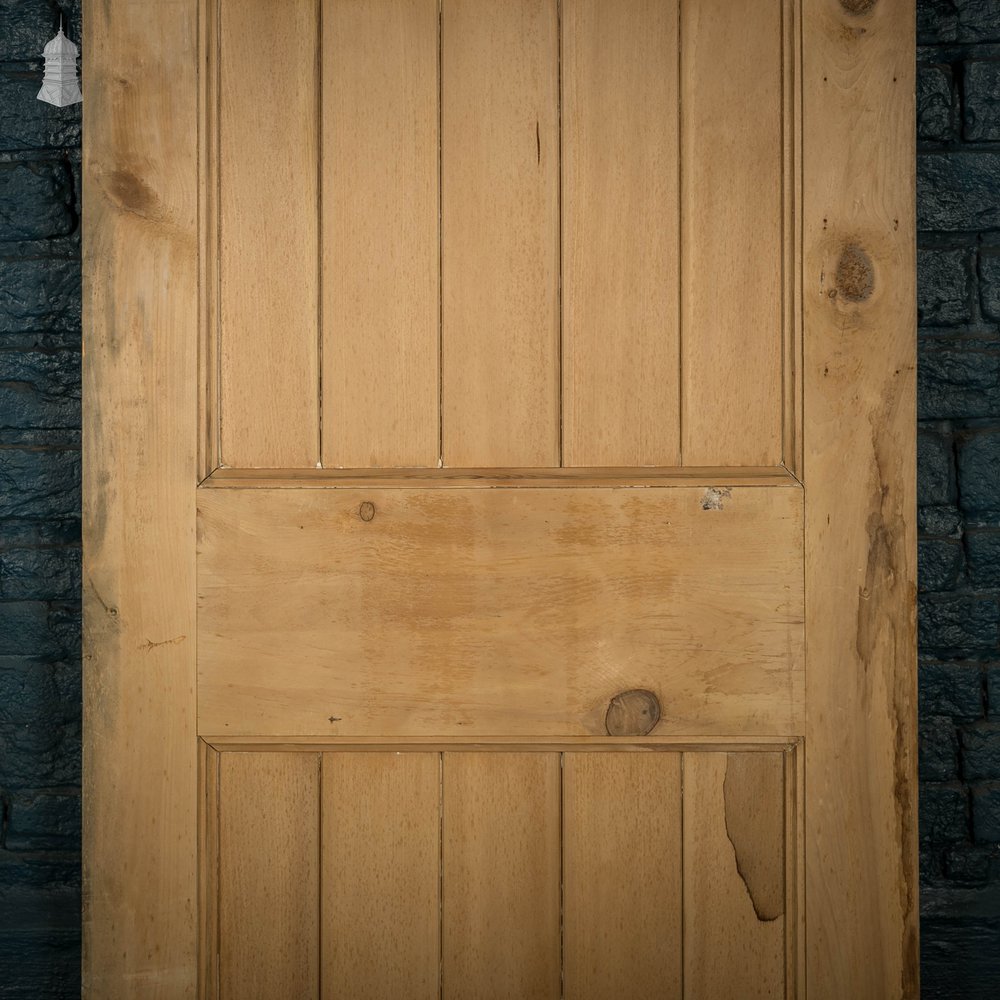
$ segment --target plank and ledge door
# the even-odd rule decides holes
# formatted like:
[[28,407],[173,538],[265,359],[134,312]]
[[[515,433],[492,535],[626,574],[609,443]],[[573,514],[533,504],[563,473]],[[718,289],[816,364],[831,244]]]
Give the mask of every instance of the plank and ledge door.
[[213,0],[217,3],[216,128],[217,254],[212,268],[210,461],[235,469],[762,467],[794,464],[794,321],[789,256],[792,250],[790,38],[792,0],[300,0]]
[[323,752],[212,752],[215,870],[210,875],[218,901],[218,996],[223,1000],[252,997],[438,1000],[533,998],[604,1000],[785,998],[795,951],[795,900],[787,868],[796,850],[786,839],[794,806],[793,749],[757,752],[673,752],[664,750]]

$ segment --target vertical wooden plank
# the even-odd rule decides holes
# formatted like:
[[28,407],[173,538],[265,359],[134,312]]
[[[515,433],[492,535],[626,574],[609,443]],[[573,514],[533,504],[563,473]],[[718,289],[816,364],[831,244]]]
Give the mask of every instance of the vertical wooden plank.
[[873,3],[804,0],[804,247],[807,680],[806,759],[808,990],[810,1000],[849,996],[863,1000],[913,998],[919,995],[916,812],[915,491],[914,8],[913,0],[877,0]]
[[559,227],[558,36],[556,0],[443,0],[442,51],[442,433],[444,465],[458,467],[559,466]]
[[219,1000],[218,967],[219,943],[218,908],[219,850],[219,786],[221,755],[216,749],[203,741],[199,741],[199,851],[198,855],[199,895],[199,952],[198,995],[201,1000]]
[[318,0],[220,0],[219,101],[220,247],[221,459],[230,467],[314,467],[319,461],[318,274],[318,146],[317,61]]
[[560,764],[558,753],[444,753],[443,775],[442,1000],[506,1000],[511,997],[556,1000],[560,995]]
[[564,991],[572,1000],[635,1000],[680,998],[682,977],[681,919],[681,810],[680,753],[647,753],[565,753],[563,776]]
[[323,464],[328,467],[436,466],[438,458],[439,231],[438,208],[438,0],[322,0],[323,4],[323,349]]
[[564,0],[562,7],[563,460],[565,466],[667,466],[680,464],[679,396],[678,127],[678,13],[676,1],[636,0],[609,4],[600,0]]
[[805,960],[805,866],[803,796],[803,761],[802,741],[798,740],[785,754],[784,776],[786,793],[785,838],[786,938],[786,998],[792,1000],[805,996],[806,983]]
[[801,0],[782,0],[783,88],[782,134],[783,142],[783,208],[785,222],[783,272],[783,358],[782,365],[783,387],[783,430],[782,463],[795,477],[801,478],[802,462],[802,243],[801,211],[802,199],[802,127]]
[[85,7],[87,47],[84,63],[84,395],[83,535],[84,553],[84,825],[83,987],[85,995],[107,999],[141,996],[156,1000],[193,998],[197,988],[198,747],[195,735],[195,500],[198,400],[197,196],[198,4],[192,0],[163,4],[88,3]]
[[219,107],[217,54],[219,21],[218,0],[203,0],[199,5],[199,88],[198,101],[199,159],[199,209],[198,213],[200,329],[199,348],[199,479],[206,479],[220,466],[220,438],[218,286],[218,198],[219,140],[218,117]]
[[704,0],[681,4],[682,307],[682,453],[685,466],[777,465],[782,459],[783,200],[782,195],[782,3],[753,0]]
[[244,1000],[248,998],[315,997],[319,987],[319,849],[320,755],[313,753],[224,752],[220,763],[219,850],[219,918],[220,938],[219,975],[221,1000]]
[[404,996],[413,1000],[435,1000],[439,997],[440,933],[440,754],[434,753],[349,752],[324,754],[322,805],[323,824],[322,899],[322,997],[326,1000],[394,1000]]
[[685,753],[683,762],[684,948],[684,995],[687,1000],[749,1000],[785,997],[785,823],[784,754],[765,752],[719,753]]

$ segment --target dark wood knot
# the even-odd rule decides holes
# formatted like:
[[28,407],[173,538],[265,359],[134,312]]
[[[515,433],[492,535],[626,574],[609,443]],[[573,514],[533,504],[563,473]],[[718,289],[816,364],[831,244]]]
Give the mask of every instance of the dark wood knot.
[[836,291],[842,299],[852,303],[862,302],[870,298],[874,290],[875,283],[874,266],[868,254],[858,245],[851,244],[844,247],[837,265],[835,280]]
[[362,521],[369,522],[374,519],[376,511],[375,505],[369,501],[365,501],[360,505],[358,513]]
[[875,6],[877,0],[840,0],[842,8],[849,14],[856,16],[861,16],[869,14]]
[[605,720],[607,733],[612,736],[644,736],[650,733],[660,720],[660,705],[657,697],[653,692],[643,689],[634,689],[619,693],[610,701]]

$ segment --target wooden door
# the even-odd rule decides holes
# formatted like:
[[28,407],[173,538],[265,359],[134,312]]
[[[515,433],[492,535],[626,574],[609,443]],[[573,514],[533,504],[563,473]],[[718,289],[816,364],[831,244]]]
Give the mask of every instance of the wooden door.
[[559,999],[910,998],[918,996],[915,827],[913,4],[906,0],[190,0],[144,4],[88,3],[85,77],[86,585],[85,984],[90,997]]

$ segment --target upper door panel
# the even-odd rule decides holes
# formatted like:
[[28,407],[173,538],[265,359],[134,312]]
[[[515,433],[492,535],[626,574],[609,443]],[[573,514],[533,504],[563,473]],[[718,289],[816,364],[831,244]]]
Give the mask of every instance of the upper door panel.
[[[795,466],[796,293],[794,285],[795,117],[794,0],[506,0],[215,0],[206,122],[206,339],[208,467],[291,469]],[[268,72],[258,71],[260,39],[269,47]]]

